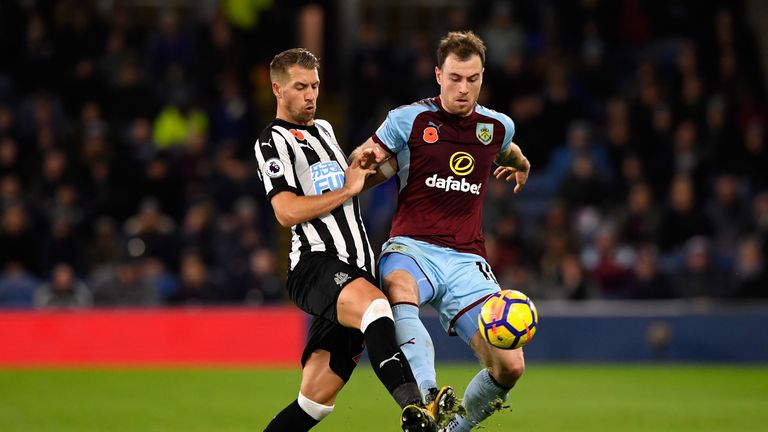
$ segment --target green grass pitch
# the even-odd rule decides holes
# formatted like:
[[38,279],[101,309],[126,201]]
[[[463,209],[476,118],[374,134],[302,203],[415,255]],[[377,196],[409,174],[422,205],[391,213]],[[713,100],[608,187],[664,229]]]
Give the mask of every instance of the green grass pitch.
[[[0,369],[0,430],[5,432],[90,431],[98,432],[145,431],[191,432],[202,431],[260,431],[278,410],[296,397],[300,371],[293,369]],[[529,364],[526,374],[508,400],[513,411],[497,414],[486,422],[483,431],[578,432],[650,432],[700,432],[768,430],[768,367],[677,365],[673,366],[551,365]],[[362,364],[336,402],[336,410],[315,431],[399,431],[398,410],[368,367]],[[473,365],[441,365],[438,370],[440,381],[454,385],[460,392],[478,369]]]

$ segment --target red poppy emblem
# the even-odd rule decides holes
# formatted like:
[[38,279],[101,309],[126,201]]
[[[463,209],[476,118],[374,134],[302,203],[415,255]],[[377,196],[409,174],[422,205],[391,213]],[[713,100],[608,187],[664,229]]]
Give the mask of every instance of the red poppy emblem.
[[297,140],[301,141],[305,140],[305,138],[303,132],[294,129],[290,129],[289,131]]
[[423,140],[428,143],[435,143],[438,139],[438,132],[436,128],[434,127],[428,127],[424,129],[423,134]]

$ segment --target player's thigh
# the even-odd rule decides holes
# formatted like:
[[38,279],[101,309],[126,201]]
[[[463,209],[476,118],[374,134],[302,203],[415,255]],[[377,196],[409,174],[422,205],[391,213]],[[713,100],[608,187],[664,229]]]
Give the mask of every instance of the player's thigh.
[[[375,284],[375,280],[371,274],[355,266],[347,264],[334,255],[319,252],[310,254],[303,258],[289,275],[287,283],[288,292],[291,299],[298,307],[311,315],[350,327],[359,328],[361,316],[368,304],[375,298],[385,298]],[[345,305],[341,308],[337,307],[340,301]],[[341,310],[343,317],[338,316]]]
[[356,328],[360,328],[361,322],[364,314],[373,301],[379,299],[386,300],[384,294],[374,285],[363,277],[359,277],[346,285],[341,291],[338,297],[337,304],[337,312],[338,322],[345,327]]
[[469,344],[484,366],[490,370],[493,377],[503,385],[511,387],[524,373],[525,367],[524,353],[522,348],[510,350],[506,350],[495,347],[482,338],[478,330],[472,337]]
[[491,295],[498,292],[500,288],[487,263],[482,257],[476,255],[456,252],[452,254],[445,267],[449,282],[445,294],[436,300],[433,304],[439,312],[441,322],[450,332],[459,335],[468,345],[478,329],[478,317],[484,301]]
[[309,356],[303,368],[301,385],[300,390],[302,395],[315,402],[324,405],[333,405],[338,394],[345,384],[345,381],[330,368],[331,356],[331,352],[324,350],[315,350]]
[[382,255],[378,266],[384,292],[392,304],[405,303],[420,305],[426,303],[434,297],[435,291],[431,281],[413,257],[400,253],[393,252]]

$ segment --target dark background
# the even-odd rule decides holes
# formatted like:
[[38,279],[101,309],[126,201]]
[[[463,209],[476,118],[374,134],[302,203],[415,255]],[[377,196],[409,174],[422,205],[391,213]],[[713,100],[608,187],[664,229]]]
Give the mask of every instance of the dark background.
[[[753,25],[767,12],[763,1],[522,0],[518,1],[324,1],[0,1],[0,308],[282,303],[290,233],[277,225],[256,173],[251,148],[259,131],[275,116],[267,63],[279,50],[305,45],[322,57],[319,117],[330,120],[348,152],[373,133],[390,108],[438,94],[434,74],[436,42],[449,30],[472,29],[486,41],[488,53],[481,104],[509,114],[516,123],[515,139],[534,165],[528,186],[516,196],[508,184],[490,181],[484,216],[489,259],[503,288],[517,288],[537,299],[642,299],[697,298],[742,299],[768,297],[768,165],[765,63],[768,52],[768,30]],[[364,213],[374,245],[385,241],[395,201],[395,185],[391,182],[363,195]]]

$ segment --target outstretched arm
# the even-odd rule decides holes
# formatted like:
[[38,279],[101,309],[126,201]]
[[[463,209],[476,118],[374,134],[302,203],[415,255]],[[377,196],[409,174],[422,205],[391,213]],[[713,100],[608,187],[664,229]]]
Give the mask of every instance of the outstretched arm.
[[530,171],[531,165],[527,158],[523,155],[522,151],[519,146],[512,142],[505,151],[499,153],[495,161],[498,166],[494,172],[494,176],[500,180],[504,179],[508,182],[516,179],[516,185],[514,189],[514,193],[518,193],[524,186],[527,181]]
[[[350,163],[357,158],[360,158],[360,167],[376,169],[374,173],[366,178],[363,190],[374,187],[390,178],[397,171],[397,161],[377,143],[370,138],[357,148],[350,154],[349,159]],[[364,153],[369,150],[371,153]]]

